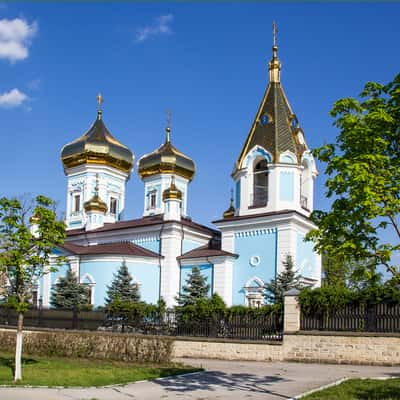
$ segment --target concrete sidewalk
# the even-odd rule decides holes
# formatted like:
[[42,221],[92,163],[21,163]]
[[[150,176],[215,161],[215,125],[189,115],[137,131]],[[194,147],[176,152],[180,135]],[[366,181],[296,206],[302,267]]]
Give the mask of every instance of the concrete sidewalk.
[[86,388],[56,389],[34,388],[0,388],[0,400],[123,400],[193,399],[197,400],[220,399],[261,399],[266,400],[289,399],[299,394],[346,377],[400,377],[400,367],[387,367],[291,363],[281,362],[251,362],[183,359],[178,361],[195,366],[202,366],[207,371],[178,377],[164,378],[149,382],[141,382],[102,388]]

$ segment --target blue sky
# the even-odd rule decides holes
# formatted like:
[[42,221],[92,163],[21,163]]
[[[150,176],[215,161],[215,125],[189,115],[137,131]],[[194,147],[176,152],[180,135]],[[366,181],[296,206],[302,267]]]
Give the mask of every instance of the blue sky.
[[[165,110],[172,110],[172,141],[179,149],[192,157],[197,165],[197,173],[190,187],[189,214],[203,224],[219,218],[228,205],[232,168],[244,142],[267,83],[267,65],[271,51],[271,22],[277,20],[279,55],[283,65],[282,82],[290,102],[304,130],[310,148],[333,141],[337,133],[328,112],[337,98],[358,95],[366,81],[388,82],[399,72],[400,4],[348,3],[327,4],[261,3],[169,3],[135,3],[63,4],[14,2],[0,4],[0,118],[1,144],[0,195],[10,196],[22,193],[43,193],[59,201],[60,212],[64,210],[66,182],[59,156],[62,145],[84,133],[96,117],[96,95],[100,90],[104,97],[104,121],[114,136],[133,150],[137,159],[160,145],[164,139]],[[140,217],[143,210],[143,185],[135,170],[128,184],[126,218]],[[329,205],[324,196],[324,176],[322,172],[317,180],[315,204],[318,209]]]

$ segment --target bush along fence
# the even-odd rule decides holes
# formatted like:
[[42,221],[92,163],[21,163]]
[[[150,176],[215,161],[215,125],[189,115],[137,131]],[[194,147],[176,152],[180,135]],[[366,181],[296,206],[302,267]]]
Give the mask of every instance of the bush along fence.
[[335,288],[324,287],[312,290],[308,289],[302,291],[299,295],[299,299],[301,310],[301,315],[300,330],[307,330],[334,331],[396,333],[400,332],[400,293],[399,289],[383,286],[374,288],[374,290],[353,292],[346,288],[335,289]]
[[[218,311],[212,310],[206,312],[195,307],[189,307],[185,310],[174,310],[158,311],[153,307],[149,307],[132,304],[124,307],[108,311],[90,311],[47,309],[31,309],[25,313],[24,324],[27,328],[32,327],[101,331],[106,332],[131,333],[150,335],[199,337],[243,340],[282,341],[283,317],[281,310],[273,307],[263,307],[259,309],[248,309],[240,307],[232,310]],[[0,307],[0,325],[16,326],[17,315],[13,310],[7,307]]]

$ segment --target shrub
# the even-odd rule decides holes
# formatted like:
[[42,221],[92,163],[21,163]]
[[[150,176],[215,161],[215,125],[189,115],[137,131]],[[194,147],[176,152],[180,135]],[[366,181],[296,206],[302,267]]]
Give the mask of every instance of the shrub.
[[340,309],[347,305],[357,305],[362,304],[371,305],[384,303],[387,304],[400,304],[400,291],[397,286],[388,284],[372,285],[360,290],[352,290],[348,288],[340,286],[324,286],[320,288],[313,289],[307,288],[302,290],[299,296],[299,300],[302,312],[308,315],[315,314],[319,314]]

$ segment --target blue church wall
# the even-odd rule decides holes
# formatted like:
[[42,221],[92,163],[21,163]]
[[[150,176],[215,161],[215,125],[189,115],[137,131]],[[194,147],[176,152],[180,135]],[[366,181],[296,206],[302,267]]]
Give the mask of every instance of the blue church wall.
[[159,239],[151,240],[143,240],[139,239],[137,240],[132,240],[132,244],[133,243],[149,250],[159,254],[160,252],[160,241]]
[[57,282],[55,281],[61,277],[65,277],[68,269],[69,268],[69,264],[66,263],[56,267],[58,271],[50,272],[50,283],[51,287]]
[[281,173],[280,171],[280,200],[283,201],[293,201],[294,197],[294,174],[291,172],[282,171]]
[[[208,292],[208,296],[211,296],[213,292],[212,293],[213,283],[213,264],[206,264],[202,265],[197,266],[200,270],[202,276],[206,278],[207,284],[211,285]],[[182,294],[182,288],[186,283],[188,278],[192,271],[193,267],[192,265],[188,266],[184,265],[186,266],[181,266],[180,271],[180,291]]]
[[297,237],[297,247],[296,268],[298,269],[302,276],[312,278],[318,277],[317,264],[316,260],[316,256],[313,250],[314,243],[310,242],[304,242],[305,235],[298,232]]
[[[81,278],[86,274],[92,276],[95,282],[94,301],[94,306],[99,306],[104,305],[106,296],[107,287],[112,281],[121,264],[120,261],[90,261],[86,262],[81,262],[80,269]],[[158,264],[145,264],[130,262],[126,262],[128,269],[133,278],[139,282],[141,300],[146,302],[155,304],[159,300],[160,277],[160,268]]]
[[204,244],[191,240],[187,239],[183,239],[182,246],[182,254],[183,254],[194,249],[199,247],[203,245]]
[[256,277],[260,279],[264,282],[268,282],[276,276],[277,244],[277,234],[276,229],[260,229],[255,231],[243,232],[239,232],[235,234],[235,253],[240,255],[235,261],[233,268],[233,290],[232,297],[234,305],[246,305],[245,291],[244,287],[251,278]]

